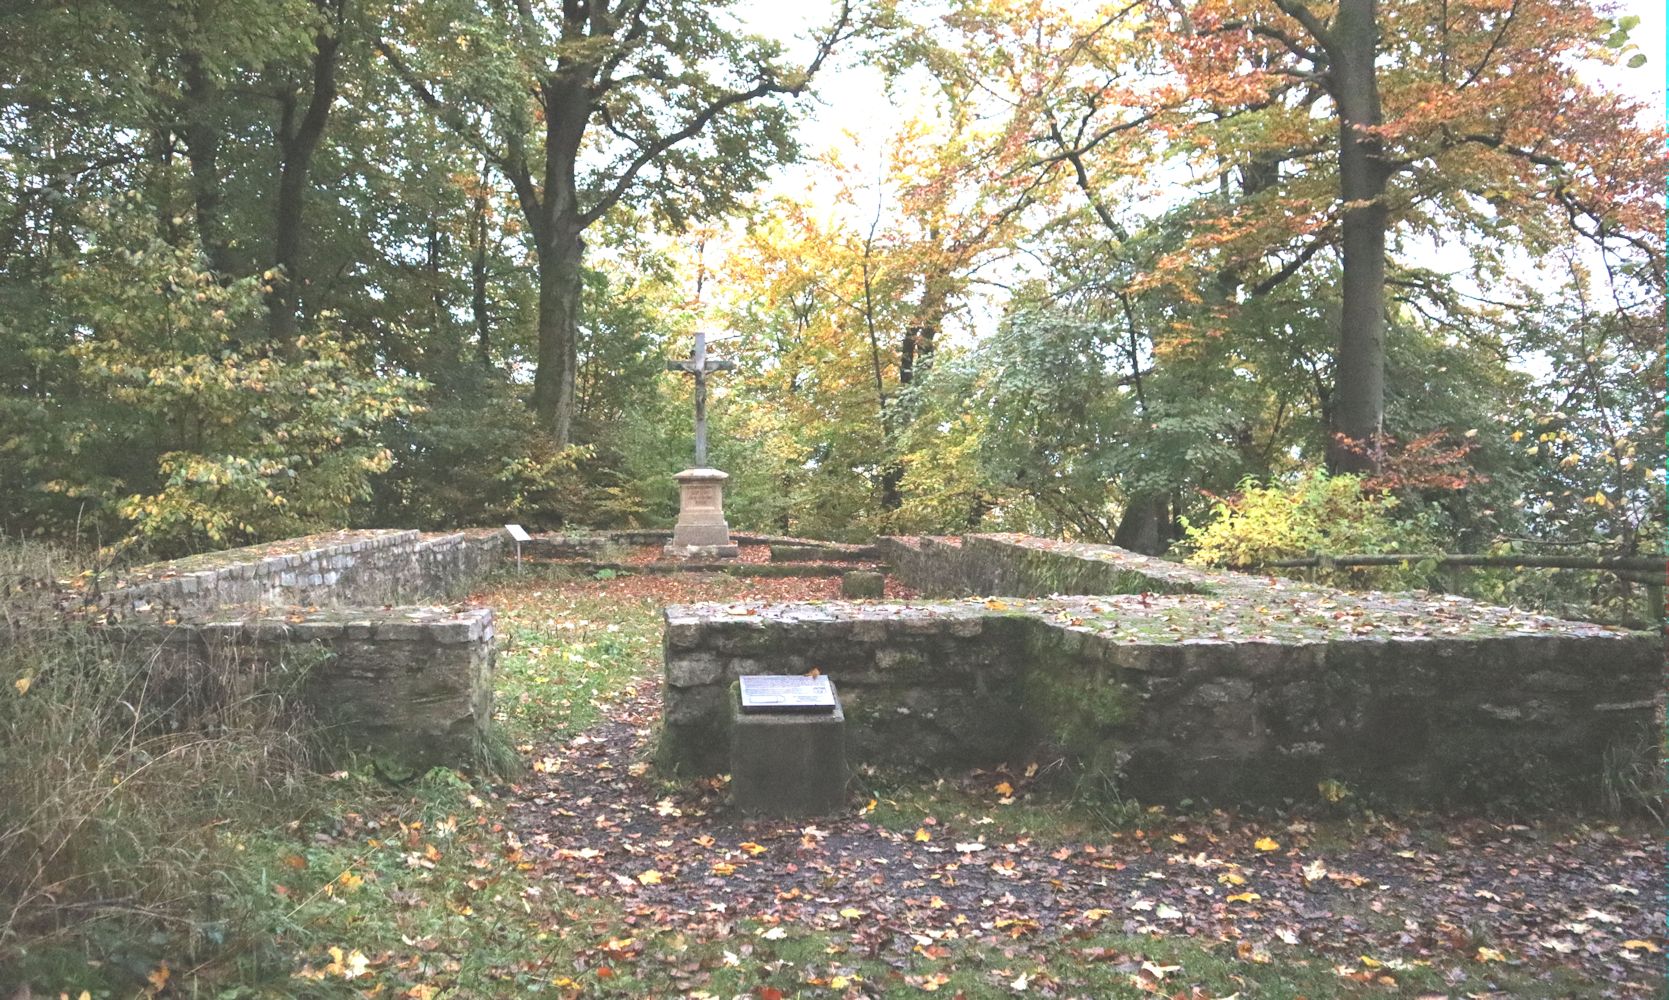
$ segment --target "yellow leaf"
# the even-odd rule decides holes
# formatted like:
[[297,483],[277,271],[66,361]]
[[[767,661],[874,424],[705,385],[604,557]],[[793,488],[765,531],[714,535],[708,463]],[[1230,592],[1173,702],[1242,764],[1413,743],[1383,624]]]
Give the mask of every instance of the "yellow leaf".
[[1245,877],[1236,872],[1226,872],[1218,875],[1218,881],[1223,884],[1237,886],[1245,884],[1246,881]]
[[14,686],[20,696],[26,694],[30,687],[33,679],[27,676],[18,678],[14,683]]
[[638,874],[637,879],[641,884],[648,885],[662,884],[663,876],[658,870],[650,869]]
[[1257,850],[1266,852],[1275,851],[1280,849],[1280,844],[1272,838],[1266,837],[1262,837],[1257,840],[1254,845]]
[[932,838],[931,833],[923,827],[918,829],[914,835],[915,842],[930,842]]
[[984,602],[986,607],[991,610],[1006,610],[1008,606],[1005,602],[992,598]]
[[1169,838],[1174,842],[1180,844],[1185,844],[1187,840],[1186,836],[1181,833],[1173,833]]
[[767,852],[767,848],[757,843],[751,842],[745,842],[740,845],[741,849],[750,855],[757,856]]
[[1507,960],[1506,955],[1502,952],[1498,950],[1486,947],[1480,947],[1477,951],[1477,960],[1481,962],[1503,962]]
[[847,907],[839,911],[839,915],[844,918],[851,920],[855,920],[860,918],[864,915],[863,911],[853,907]]
[[994,789],[1000,796],[1012,796],[1014,792],[1012,785],[1008,781],[1004,781],[997,784]]
[[367,957],[358,949],[354,949],[348,955],[344,964],[343,977],[350,979],[357,978],[365,974],[370,963]]
[[1370,968],[1376,968],[1381,967],[1383,963],[1369,956],[1363,955],[1360,960],[1365,967]]
[[1630,939],[1622,943],[1621,947],[1625,949],[1636,950],[1644,950],[1656,954],[1659,950],[1658,946],[1648,941],[1637,939]]
[[1261,896],[1257,893],[1249,891],[1230,895],[1226,897],[1227,901],[1232,902],[1243,902],[1250,903],[1260,900]]

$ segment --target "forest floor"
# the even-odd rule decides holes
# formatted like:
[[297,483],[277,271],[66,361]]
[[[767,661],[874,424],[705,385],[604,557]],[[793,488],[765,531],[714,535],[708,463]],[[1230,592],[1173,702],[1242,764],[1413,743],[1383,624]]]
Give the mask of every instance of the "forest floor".
[[672,602],[835,599],[840,581],[827,578],[742,579],[712,575],[582,577],[556,566],[500,577],[469,599],[495,608],[500,640],[498,718],[525,769],[498,782],[439,770],[392,789],[373,772],[342,772],[321,780],[311,807],[286,828],[237,831],[243,891],[230,932],[185,951],[128,958],[129,990],[107,956],[92,979],[66,955],[48,980],[74,998],[81,983],[104,984],[89,996],[318,997],[786,997],[965,996],[1241,998],[1404,997],[1648,997],[1662,993],[1665,951],[1661,846],[1647,824],[1568,820],[1522,823],[1434,817],[1384,817],[1346,801],[1328,815],[1149,809],[1049,787],[1049,762],[933,778],[863,771],[848,814],[804,822],[744,820],[725,807],[722,781],[666,784],[648,766],[659,710],[660,608]]

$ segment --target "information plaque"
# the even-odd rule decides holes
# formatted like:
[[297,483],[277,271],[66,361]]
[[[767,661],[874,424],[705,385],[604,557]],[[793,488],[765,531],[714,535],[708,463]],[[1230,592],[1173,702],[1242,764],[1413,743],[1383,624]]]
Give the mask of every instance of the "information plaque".
[[518,543],[523,542],[530,541],[531,537],[520,524],[505,524],[505,529],[512,538]]
[[741,710],[745,713],[786,712],[822,713],[833,712],[836,706],[835,694],[828,678],[823,676],[771,675],[753,675],[739,677]]

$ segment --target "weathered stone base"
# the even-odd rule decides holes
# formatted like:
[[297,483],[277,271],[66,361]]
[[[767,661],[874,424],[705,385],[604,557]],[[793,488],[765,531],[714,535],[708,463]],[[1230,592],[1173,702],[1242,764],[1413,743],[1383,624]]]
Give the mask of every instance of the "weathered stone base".
[[307,664],[295,692],[306,703],[326,743],[373,752],[419,770],[433,765],[466,763],[476,759],[491,725],[494,661],[492,612],[488,609],[411,608],[369,611],[361,609],[291,615],[287,618],[227,619],[180,625],[129,625],[107,630],[124,655],[147,658],[154,677],[213,677],[224,672],[268,668],[281,664]]
[[1151,595],[953,602],[922,606],[827,603],[767,607],[708,605],[666,609],[666,710],[659,760],[681,774],[724,771],[732,721],[727,688],[740,674],[821,672],[841,686],[853,760],[890,766],[967,767],[1050,758],[1145,800],[1274,803],[1350,794],[1372,803],[1416,808],[1502,806],[1528,811],[1594,806],[1661,786],[1658,723],[1663,646],[1661,637],[1455,601],[1316,590],[1284,583],[1260,584],[1262,602]]
[[868,598],[877,599],[884,597],[885,576],[881,573],[870,571],[850,571],[843,574],[841,580],[841,593],[844,598],[859,599]]
[[730,690],[730,752],[731,790],[734,804],[744,814],[787,817],[825,815],[843,810],[848,776],[845,742],[845,716],[838,703],[833,713],[743,713],[736,684]]
[[695,468],[682,471],[674,476],[680,486],[680,513],[672,535],[664,550],[670,556],[680,558],[696,558],[734,557],[740,553],[730,537],[728,525],[723,516],[723,485],[729,474],[710,468]]
[[675,558],[687,560],[733,559],[740,556],[740,547],[734,544],[718,545],[680,545],[669,543],[663,550],[667,555]]

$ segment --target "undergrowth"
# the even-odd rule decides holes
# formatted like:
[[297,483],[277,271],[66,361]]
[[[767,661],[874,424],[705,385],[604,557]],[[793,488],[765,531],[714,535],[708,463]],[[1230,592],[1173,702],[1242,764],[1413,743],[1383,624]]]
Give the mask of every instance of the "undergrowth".
[[166,940],[190,954],[211,945],[226,929],[207,914],[219,907],[215,896],[239,861],[223,830],[261,824],[287,814],[309,777],[314,750],[301,735],[292,691],[305,665],[209,667],[208,663],[164,668],[148,657],[130,655],[95,628],[42,615],[46,587],[21,582],[54,579],[67,568],[63,555],[36,545],[0,545],[0,572],[7,583],[0,662],[0,858],[0,980],[72,954],[84,960],[145,963],[129,949],[135,941]]

